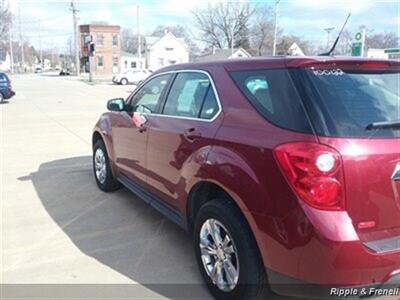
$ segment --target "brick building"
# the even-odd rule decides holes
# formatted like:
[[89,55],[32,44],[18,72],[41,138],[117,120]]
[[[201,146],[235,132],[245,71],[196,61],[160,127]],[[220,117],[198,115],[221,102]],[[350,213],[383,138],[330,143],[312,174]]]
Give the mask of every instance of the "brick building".
[[121,49],[120,34],[120,26],[89,24],[87,25],[80,25],[81,47],[81,67],[83,72],[89,72],[89,65],[88,46],[87,44],[90,39],[95,43],[95,54],[91,59],[91,68],[94,75],[110,75],[114,73],[118,73],[120,70]]

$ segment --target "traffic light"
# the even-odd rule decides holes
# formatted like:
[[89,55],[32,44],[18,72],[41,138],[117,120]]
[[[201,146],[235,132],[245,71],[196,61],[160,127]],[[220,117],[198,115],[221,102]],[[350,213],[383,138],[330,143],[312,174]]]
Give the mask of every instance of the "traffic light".
[[93,56],[95,53],[95,43],[91,42],[90,44],[89,42],[88,48],[89,56]]

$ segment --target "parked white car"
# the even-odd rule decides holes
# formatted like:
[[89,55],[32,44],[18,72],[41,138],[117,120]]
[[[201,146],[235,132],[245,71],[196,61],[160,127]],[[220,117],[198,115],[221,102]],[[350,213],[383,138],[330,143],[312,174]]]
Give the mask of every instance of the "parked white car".
[[152,73],[152,71],[145,69],[141,69],[143,70],[130,70],[123,73],[116,74],[113,78],[112,81],[117,84],[121,84],[124,85],[131,83],[129,84],[136,84],[145,79]]

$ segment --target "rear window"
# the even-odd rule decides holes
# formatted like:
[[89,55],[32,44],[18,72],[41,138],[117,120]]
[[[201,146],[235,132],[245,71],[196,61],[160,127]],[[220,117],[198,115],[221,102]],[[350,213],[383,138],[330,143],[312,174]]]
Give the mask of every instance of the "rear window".
[[310,86],[306,89],[312,106],[311,110],[317,133],[321,135],[340,137],[400,137],[399,130],[388,129],[382,130],[365,130],[369,124],[377,122],[391,122],[400,121],[400,89],[399,84],[400,76],[399,71],[381,70],[349,70],[337,69],[331,70],[305,69],[304,71],[308,79]]
[[303,133],[313,133],[305,113],[299,96],[287,69],[274,69],[272,70],[235,71],[230,73],[233,79],[243,93],[259,113],[272,123],[280,127]]

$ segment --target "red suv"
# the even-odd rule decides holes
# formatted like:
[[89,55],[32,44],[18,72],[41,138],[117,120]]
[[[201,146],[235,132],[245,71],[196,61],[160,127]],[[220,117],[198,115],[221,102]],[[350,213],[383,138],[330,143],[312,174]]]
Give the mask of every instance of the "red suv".
[[[125,186],[173,221],[193,234],[195,251],[200,270],[213,295],[218,298],[239,299],[257,296],[267,287],[281,294],[290,295],[317,293],[316,287],[375,287],[390,283],[398,284],[400,276],[400,94],[399,79],[400,65],[399,61],[325,57],[282,57],[175,65],[159,70],[146,80],[126,99],[112,99],[107,104],[109,112],[103,114],[95,127],[93,137],[93,161],[95,178],[100,189],[107,192]],[[351,290],[353,294],[362,296],[360,290]],[[333,295],[341,290],[331,289]]]

